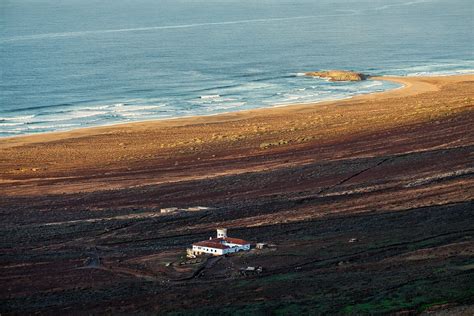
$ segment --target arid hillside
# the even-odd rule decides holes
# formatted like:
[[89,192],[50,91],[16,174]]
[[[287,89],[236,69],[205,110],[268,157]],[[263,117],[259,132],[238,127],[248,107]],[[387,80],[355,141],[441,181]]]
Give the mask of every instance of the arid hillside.
[[[0,140],[0,267],[1,275],[0,314],[131,313],[187,315],[260,315],[409,313],[472,315],[474,291],[474,80],[472,76],[451,77],[398,79],[408,85],[404,89],[337,102],[244,112],[213,117],[142,123]],[[228,227],[230,236],[268,244],[266,248],[224,257],[185,259],[185,250],[191,243],[214,236],[216,227]],[[159,209],[169,207],[192,209],[162,214]],[[248,267],[262,267],[262,273],[241,271]],[[208,209],[193,209],[197,205]]]

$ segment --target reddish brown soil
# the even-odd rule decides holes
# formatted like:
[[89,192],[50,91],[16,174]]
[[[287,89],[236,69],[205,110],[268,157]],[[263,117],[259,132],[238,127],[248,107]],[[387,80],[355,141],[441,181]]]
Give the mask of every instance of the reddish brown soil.
[[[265,112],[202,123],[162,123],[101,129],[79,135],[73,133],[5,140],[0,145],[0,215],[2,219],[0,226],[0,312],[7,314],[111,313],[244,314],[347,314],[404,312],[413,313],[456,310],[469,313],[474,294],[474,144],[473,79],[467,77],[419,78],[422,89],[402,96],[390,94],[376,98],[367,97],[338,103]],[[212,260],[185,261],[184,250],[192,242],[209,238],[218,226],[228,227],[230,236],[273,244],[270,248]],[[202,211],[160,214],[162,207],[187,207],[199,205],[213,208]],[[263,273],[243,276],[238,270],[248,266],[263,266]],[[285,128],[284,120],[294,122]]]

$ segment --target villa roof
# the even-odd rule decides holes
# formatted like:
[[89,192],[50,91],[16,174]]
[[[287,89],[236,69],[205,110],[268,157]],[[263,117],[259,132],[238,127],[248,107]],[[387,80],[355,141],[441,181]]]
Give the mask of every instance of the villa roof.
[[213,239],[214,240],[224,241],[230,243],[241,245],[245,245],[250,243],[249,242],[245,240],[236,238],[232,238],[228,237],[222,238],[223,237],[219,238]]
[[222,237],[220,238],[215,238],[208,240],[197,242],[198,243],[193,243],[194,246],[198,246],[212,248],[222,249],[226,249],[230,248],[230,247],[223,244],[223,242],[239,245],[245,245],[250,243],[242,239],[226,237]]
[[219,242],[218,242],[211,240],[205,240],[207,241],[202,241],[195,243],[193,243],[193,246],[198,246],[211,248],[222,249],[227,249],[231,247],[224,245]]

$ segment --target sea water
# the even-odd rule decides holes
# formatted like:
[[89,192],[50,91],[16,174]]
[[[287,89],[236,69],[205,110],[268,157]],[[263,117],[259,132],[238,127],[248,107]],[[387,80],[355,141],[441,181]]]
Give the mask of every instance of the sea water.
[[372,81],[337,83],[298,75],[303,72],[324,69],[349,69],[375,75],[424,75],[466,73],[474,69],[473,55],[474,47],[474,0],[196,0],[0,0],[0,137],[70,129],[142,120],[204,115],[279,105],[336,99],[396,88],[397,84],[380,81]]

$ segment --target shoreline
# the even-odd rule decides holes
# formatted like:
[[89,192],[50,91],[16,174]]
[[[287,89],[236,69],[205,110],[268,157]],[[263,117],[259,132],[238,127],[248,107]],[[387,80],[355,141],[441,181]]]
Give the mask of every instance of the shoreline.
[[[169,120],[155,120],[81,129],[65,132],[44,133],[0,140],[0,189],[7,195],[25,194],[29,192],[36,194],[104,190],[219,176],[237,173],[254,172],[260,170],[261,166],[247,163],[240,163],[233,167],[226,167],[227,163],[241,157],[252,160],[256,157],[273,157],[280,154],[291,155],[300,150],[315,150],[365,138],[368,134],[376,138],[385,133],[400,134],[403,129],[418,126],[427,133],[426,126],[437,129],[436,125],[460,117],[464,121],[469,122],[474,106],[474,75],[444,77],[384,78],[405,84],[402,88],[370,94],[361,95],[342,100],[257,109],[210,116],[199,116]],[[342,149],[329,156],[319,155],[317,159],[342,159],[352,150]],[[376,149],[364,145],[352,155],[363,157]],[[459,142],[471,136],[467,130],[453,142]],[[436,146],[450,146],[448,141],[440,138]],[[292,157],[287,163],[297,163],[300,158]],[[148,173],[156,172],[160,175],[156,179]],[[204,166],[198,171],[193,169],[199,165]],[[282,161],[275,160],[272,164],[278,165]],[[405,146],[413,146],[411,141]]]
[[183,119],[184,120],[203,117],[211,117],[236,113],[246,112],[258,110],[263,110],[277,108],[284,108],[290,106],[309,106],[318,104],[329,103],[353,99],[358,97],[388,92],[404,88],[405,84],[396,80],[396,78],[402,78],[404,77],[390,76],[375,76],[367,79],[366,81],[374,80],[375,81],[387,81],[401,84],[401,86],[396,88],[379,91],[358,94],[350,96],[325,100],[299,103],[289,103],[275,104],[263,107],[259,107],[248,109],[223,112],[208,114],[202,114],[183,116],[156,118],[146,119],[134,121],[122,122],[112,122],[107,124],[87,127],[78,127],[70,129],[24,134],[12,136],[0,137],[0,145],[3,140],[9,140],[9,139],[26,137],[52,134],[73,132],[83,130],[107,128],[111,127],[144,123],[170,121],[179,120]]
[[[245,118],[245,116],[255,114],[255,112],[266,111],[299,107],[309,107],[318,105],[323,106],[347,102],[352,100],[357,101],[365,98],[370,99],[377,97],[390,96],[394,93],[401,92],[405,92],[404,96],[411,95],[409,90],[416,81],[417,86],[416,90],[429,91],[427,85],[419,84],[421,80],[428,78],[466,77],[473,76],[470,74],[454,74],[456,75],[428,76],[414,76],[410,77],[396,76],[377,76],[371,77],[367,80],[382,81],[387,81],[402,85],[399,87],[387,90],[360,94],[339,99],[302,103],[283,104],[244,110],[217,113],[206,115],[193,115],[181,117],[157,118],[128,122],[116,123],[112,123],[105,125],[75,128],[70,130],[65,130],[46,132],[4,137],[0,138],[0,148],[4,146],[4,143],[23,143],[21,140],[33,138],[33,142],[42,140],[36,138],[46,137],[47,138],[61,139],[64,134],[75,136],[90,134],[95,132],[99,133],[110,129],[128,127],[133,127],[134,125],[151,124],[157,124],[174,125],[173,123],[179,126],[193,124],[195,124],[191,121],[199,121],[204,124],[207,119],[210,123],[230,121],[232,116],[237,116]],[[422,93],[418,91],[414,93]]]

